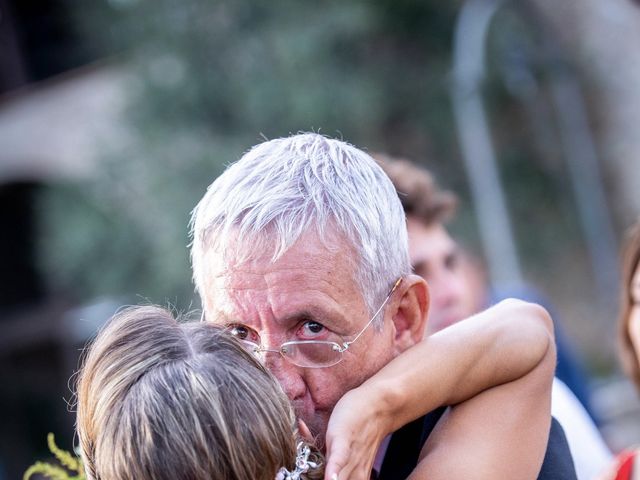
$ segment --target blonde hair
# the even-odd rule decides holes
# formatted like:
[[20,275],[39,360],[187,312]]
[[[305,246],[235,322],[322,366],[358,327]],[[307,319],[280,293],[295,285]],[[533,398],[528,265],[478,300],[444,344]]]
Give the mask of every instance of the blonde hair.
[[632,292],[631,286],[635,271],[640,261],[640,219],[628,231],[626,237],[622,257],[622,273],[621,286],[620,311],[618,324],[619,334],[619,349],[621,361],[625,371],[640,391],[640,361],[631,340],[629,332],[629,324],[631,309],[633,305]]
[[[167,480],[255,479],[273,480],[281,466],[293,470],[296,454],[295,419],[289,402],[275,379],[230,334],[206,322],[180,323],[165,309],[147,306],[128,308],[115,315],[98,335],[88,351],[78,379],[77,430],[87,478],[95,480],[142,479]],[[319,469],[306,478],[323,477]]]

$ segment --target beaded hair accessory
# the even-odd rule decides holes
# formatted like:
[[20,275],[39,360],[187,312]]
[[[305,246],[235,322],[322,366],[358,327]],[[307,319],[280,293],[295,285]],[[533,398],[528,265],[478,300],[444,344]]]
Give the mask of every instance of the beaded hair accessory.
[[309,460],[309,458],[311,451],[308,445],[306,445],[302,442],[299,442],[297,446],[297,453],[295,465],[295,469],[292,471],[287,470],[285,467],[281,467],[274,480],[299,480],[302,474],[307,473],[310,469],[314,469],[318,467],[318,463]]

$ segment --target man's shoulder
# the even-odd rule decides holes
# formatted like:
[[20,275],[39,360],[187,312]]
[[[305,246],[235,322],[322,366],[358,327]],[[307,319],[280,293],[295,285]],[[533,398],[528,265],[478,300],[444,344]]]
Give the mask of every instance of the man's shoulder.
[[564,479],[573,480],[577,478],[572,456],[570,452],[564,431],[558,421],[552,417],[552,420],[548,444],[543,463],[538,480]]
[[[406,425],[392,435],[382,466],[379,479],[398,479],[408,477],[417,465],[419,456],[424,444],[445,411],[447,407],[442,407]],[[547,448],[538,480],[576,480],[576,475],[572,457],[562,427],[553,417],[551,426]]]
[[414,421],[404,426],[393,434],[389,443],[380,472],[379,479],[396,479],[408,477],[417,465],[420,453],[425,442],[431,432],[445,411],[447,407],[441,407]]

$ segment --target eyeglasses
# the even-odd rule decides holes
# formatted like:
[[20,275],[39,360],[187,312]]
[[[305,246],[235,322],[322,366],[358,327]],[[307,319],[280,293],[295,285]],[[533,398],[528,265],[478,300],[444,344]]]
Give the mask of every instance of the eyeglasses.
[[[402,277],[397,280],[381,305],[368,322],[352,340],[346,341],[336,335],[335,341],[324,340],[320,341],[311,340],[289,341],[285,342],[277,349],[267,348],[249,340],[240,339],[247,349],[256,356],[263,360],[266,353],[278,353],[287,361],[297,366],[305,368],[321,368],[334,366],[343,360],[343,355],[356,340],[361,336],[377,317],[388,302],[394,292],[402,281]],[[241,336],[241,330],[250,327],[242,326],[231,327],[231,333],[237,337]]]

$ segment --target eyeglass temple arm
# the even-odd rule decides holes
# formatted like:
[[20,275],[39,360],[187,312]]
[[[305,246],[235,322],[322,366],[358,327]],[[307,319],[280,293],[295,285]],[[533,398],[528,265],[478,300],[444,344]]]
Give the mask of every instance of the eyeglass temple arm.
[[356,336],[353,340],[343,343],[342,348],[343,346],[342,352],[349,348],[349,346],[357,340],[371,324],[377,317],[386,305],[389,300],[401,282],[403,277],[399,277],[381,305],[369,321]]

